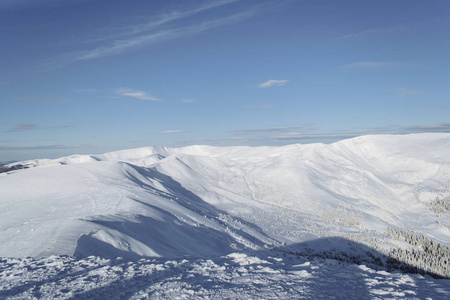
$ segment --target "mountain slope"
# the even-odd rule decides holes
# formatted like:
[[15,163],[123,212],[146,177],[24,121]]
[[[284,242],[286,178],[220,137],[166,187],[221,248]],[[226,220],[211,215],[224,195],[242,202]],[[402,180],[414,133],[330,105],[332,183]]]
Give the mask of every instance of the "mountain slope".
[[282,147],[225,147],[195,146],[180,148],[151,147],[113,152],[100,155],[80,155],[51,160],[40,160],[21,162],[8,165],[13,170],[0,174],[0,256],[18,257],[31,256],[38,257],[56,254],[76,255],[82,257],[93,255],[108,257],[122,256],[131,258],[155,256],[176,257],[185,255],[200,256],[215,256],[243,250],[286,247],[294,251],[303,248],[306,242],[330,236],[338,236],[365,243],[381,251],[393,246],[407,248],[404,243],[385,235],[386,228],[404,228],[431,238],[442,245],[450,246],[450,220],[446,204],[450,198],[450,134],[418,134],[399,136],[389,135],[365,136],[330,144],[291,145]]

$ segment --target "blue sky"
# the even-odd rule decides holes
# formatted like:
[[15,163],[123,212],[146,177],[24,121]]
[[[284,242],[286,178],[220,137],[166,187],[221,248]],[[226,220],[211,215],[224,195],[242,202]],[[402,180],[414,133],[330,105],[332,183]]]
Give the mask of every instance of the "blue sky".
[[450,132],[450,98],[449,94],[450,64],[450,2],[446,0],[327,1],[323,0],[212,0],[208,1],[24,0],[1,0],[0,5],[0,29],[2,40],[0,50],[0,98],[2,110],[0,121],[0,161],[49,158],[75,154],[99,153],[116,150],[155,145],[175,147],[196,144],[224,146],[241,145],[280,145],[296,143],[329,142],[364,134],[426,132]]

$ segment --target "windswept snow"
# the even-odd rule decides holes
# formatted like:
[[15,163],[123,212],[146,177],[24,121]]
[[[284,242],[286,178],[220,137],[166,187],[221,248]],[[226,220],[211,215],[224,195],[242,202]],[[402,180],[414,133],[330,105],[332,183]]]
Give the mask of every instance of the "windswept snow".
[[[175,259],[176,263],[150,272],[154,277],[140,287],[130,287],[129,296],[137,297],[148,295],[170,297],[175,295],[236,298],[257,297],[263,294],[245,294],[246,285],[261,288],[276,280],[280,286],[267,291],[267,297],[289,298],[296,289],[306,298],[310,295],[329,296],[317,286],[329,286],[317,274],[321,273],[342,283],[357,272],[365,275],[359,279],[365,288],[349,290],[371,297],[394,297],[423,298],[422,290],[434,284],[441,286],[428,294],[436,296],[448,291],[448,281],[435,282],[420,276],[381,272],[355,265],[334,265],[329,262],[316,262],[318,271],[306,268],[295,269],[292,264],[265,257],[254,263],[262,268],[249,269],[246,265],[235,266],[232,261],[248,256],[249,251],[277,251],[307,255],[330,255],[336,259],[342,252],[364,259],[366,251],[381,258],[392,248],[411,249],[409,245],[385,235],[386,228],[409,230],[432,239],[443,246],[450,246],[450,203],[450,134],[413,134],[364,136],[331,144],[292,145],[280,147],[229,147],[193,146],[181,148],[150,147],[126,150],[97,155],[77,155],[51,160],[37,160],[13,163],[3,167],[6,172],[0,174],[0,257],[12,257],[3,261],[1,287],[10,291],[7,296],[21,297],[36,296],[26,281],[26,276],[37,276],[41,295],[50,295],[42,289],[52,289],[54,297],[66,297],[61,283],[69,285],[67,293],[77,293],[77,280],[89,280],[89,269],[77,278],[78,266],[91,261],[95,269],[107,268],[92,283],[86,299],[98,292],[107,296],[114,291],[113,282],[134,276],[123,269],[127,262],[116,261],[116,256],[135,260],[129,264],[133,268],[145,268]],[[200,279],[189,279],[189,269],[194,269],[215,282],[220,273],[220,284],[216,287],[213,283],[200,286]],[[50,266],[59,262],[65,270],[60,277],[49,279],[56,270]],[[248,271],[244,281],[238,284],[234,275],[240,269]],[[175,276],[185,279],[177,285],[178,291],[171,295],[167,288],[175,284]],[[22,264],[33,270],[19,275],[17,270]],[[205,264],[213,264],[217,271],[200,271]],[[318,294],[307,294],[314,284]],[[398,282],[397,286],[389,287],[388,280]],[[78,260],[69,257],[52,255],[77,256]]]
[[53,256],[41,259],[25,258],[11,258],[0,260],[0,287],[0,298],[5,299],[191,299],[381,299],[445,299],[450,297],[450,280],[436,280],[416,274],[389,273],[372,269],[364,265],[342,264],[332,260],[306,262],[301,259],[290,256],[282,256],[277,258],[255,254],[231,253],[229,255],[208,259],[142,259],[138,261],[129,261],[121,259],[104,259],[92,256],[82,259]]

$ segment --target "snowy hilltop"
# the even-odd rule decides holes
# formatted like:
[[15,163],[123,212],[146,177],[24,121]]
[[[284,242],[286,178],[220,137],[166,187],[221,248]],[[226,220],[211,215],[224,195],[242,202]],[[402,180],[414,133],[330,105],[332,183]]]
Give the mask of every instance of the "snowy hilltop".
[[187,297],[244,298],[300,298],[329,297],[340,291],[344,298],[396,297],[419,298],[450,298],[450,282],[450,269],[450,134],[412,134],[363,136],[330,144],[299,144],[280,147],[227,147],[193,146],[181,148],[150,147],[126,150],[97,155],[77,155],[55,159],[25,161],[3,165],[0,170],[0,257],[5,257],[0,262],[0,298],[106,298]]

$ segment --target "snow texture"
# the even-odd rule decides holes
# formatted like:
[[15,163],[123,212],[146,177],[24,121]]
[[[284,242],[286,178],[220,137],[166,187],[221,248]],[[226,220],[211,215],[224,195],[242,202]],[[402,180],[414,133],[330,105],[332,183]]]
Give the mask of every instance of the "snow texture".
[[77,259],[70,257],[52,256],[40,259],[28,258],[9,258],[0,261],[0,287],[0,298],[5,299],[145,299],[149,298],[176,299],[326,299],[379,299],[383,298],[398,299],[444,299],[450,297],[450,285],[448,280],[436,280],[416,274],[406,274],[395,272],[376,271],[364,265],[342,264],[332,260],[321,261],[315,260],[309,262],[287,255],[276,258],[254,254],[232,253],[228,255],[211,259],[143,259],[136,261],[129,261],[121,259],[105,259],[93,256],[82,259]]
[[[399,253],[420,253],[422,246],[387,235],[386,231],[407,230],[434,242],[444,254],[450,242],[450,134],[413,134],[364,136],[331,144],[292,145],[280,147],[229,147],[193,146],[181,148],[150,147],[113,152],[100,155],[77,155],[51,160],[33,160],[3,165],[0,175],[0,245],[0,298],[17,299],[33,298],[78,299],[107,298],[286,298],[426,298],[441,299],[449,297],[449,281],[421,275],[393,272],[386,263],[391,249],[403,249]],[[443,268],[426,272],[437,277],[450,277],[447,260]]]

